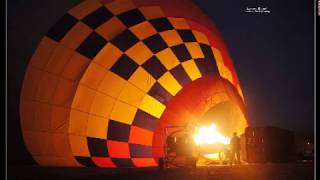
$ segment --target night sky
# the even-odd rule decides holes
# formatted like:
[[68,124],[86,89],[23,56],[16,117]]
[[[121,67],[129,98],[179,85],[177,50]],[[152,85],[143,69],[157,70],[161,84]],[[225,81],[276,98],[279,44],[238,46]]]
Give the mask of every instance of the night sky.
[[[254,126],[272,125],[296,131],[301,131],[313,133],[313,110],[314,106],[313,89],[314,64],[313,29],[313,0],[292,0],[288,1],[270,0],[261,1],[245,0],[225,0],[221,1],[207,0],[194,0],[215,23],[220,31],[232,58],[240,80],[248,109],[249,121]],[[57,0],[53,1],[33,0],[9,0],[8,5],[7,47],[8,107],[7,131],[8,149],[8,164],[24,164],[32,162],[22,142],[19,121],[19,104],[20,90],[26,67],[40,39],[53,24],[72,7],[82,1],[78,0]],[[271,14],[245,13],[246,7],[268,7]]]
[[[244,94],[248,109],[249,121],[252,125],[258,126],[271,125],[297,131],[307,131],[312,132],[313,128],[314,115],[313,111],[314,105],[313,91],[314,87],[314,73],[313,68],[314,58],[313,5],[313,0],[292,0],[288,1],[270,0],[261,1],[245,0],[225,0],[215,4],[214,1],[200,0],[196,0],[197,3],[211,18],[215,22],[223,37],[233,60]],[[247,7],[260,7],[267,7],[271,12],[270,14],[248,13],[244,12]]]

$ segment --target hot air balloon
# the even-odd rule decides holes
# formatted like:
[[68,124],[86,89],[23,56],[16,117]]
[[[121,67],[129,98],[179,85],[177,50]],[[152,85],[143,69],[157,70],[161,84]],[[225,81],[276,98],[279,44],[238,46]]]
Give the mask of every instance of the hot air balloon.
[[224,134],[230,134],[235,131],[241,134],[247,125],[247,118],[245,104],[237,74],[221,37],[214,24],[192,1],[171,0],[166,1],[130,0],[85,0],[70,10],[57,21],[42,38],[29,63],[24,78],[20,101],[20,112],[22,132],[25,145],[36,162],[43,166],[93,166],[113,168],[122,167],[141,167],[156,166],[159,158],[163,156],[163,129],[170,125],[185,125],[186,123],[210,120],[209,116],[210,112],[223,112],[215,114],[229,114],[215,117],[214,120]]

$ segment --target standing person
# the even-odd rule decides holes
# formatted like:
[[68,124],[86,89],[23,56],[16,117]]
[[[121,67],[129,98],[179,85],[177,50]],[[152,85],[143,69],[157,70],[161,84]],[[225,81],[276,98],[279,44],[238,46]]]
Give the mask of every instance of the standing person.
[[240,162],[240,138],[238,137],[236,131],[235,133],[234,131],[233,136],[230,142],[231,148],[231,164],[233,164],[235,156],[236,156],[237,160],[236,163],[239,164]]

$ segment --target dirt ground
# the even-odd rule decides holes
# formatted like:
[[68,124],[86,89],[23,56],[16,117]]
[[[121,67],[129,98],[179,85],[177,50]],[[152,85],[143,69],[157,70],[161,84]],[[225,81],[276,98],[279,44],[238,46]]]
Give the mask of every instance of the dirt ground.
[[8,179],[23,180],[86,180],[84,179],[93,180],[105,180],[114,179],[118,180],[125,179],[141,179],[154,180],[158,179],[169,180],[208,180],[212,179],[217,180],[265,180],[269,179],[276,180],[310,180],[315,179],[314,174],[314,163],[302,163],[280,164],[267,164],[248,164],[229,166],[216,166],[198,167],[192,170],[188,169],[169,169],[162,171],[156,168],[142,168],[114,169],[92,168],[59,168],[31,166],[23,167],[8,167]]

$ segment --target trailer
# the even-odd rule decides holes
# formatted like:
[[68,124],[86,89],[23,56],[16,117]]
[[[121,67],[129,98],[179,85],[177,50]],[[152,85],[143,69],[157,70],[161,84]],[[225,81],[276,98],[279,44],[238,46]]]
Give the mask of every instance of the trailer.
[[251,163],[279,162],[289,162],[294,160],[295,143],[294,142],[294,133],[290,131],[283,129],[270,126],[265,127],[247,127],[244,134],[240,136],[241,150],[241,156],[244,161]]

